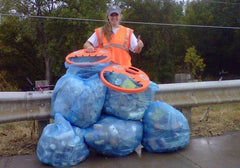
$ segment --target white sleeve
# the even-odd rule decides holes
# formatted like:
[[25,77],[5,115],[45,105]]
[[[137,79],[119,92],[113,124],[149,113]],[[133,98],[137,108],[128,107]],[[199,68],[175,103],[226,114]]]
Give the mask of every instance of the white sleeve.
[[96,48],[99,46],[97,37],[96,32],[94,32],[87,41],[88,41]]
[[138,45],[136,36],[135,36],[133,32],[130,38],[130,45],[129,50],[133,52],[134,53],[135,53],[135,49],[137,45]]

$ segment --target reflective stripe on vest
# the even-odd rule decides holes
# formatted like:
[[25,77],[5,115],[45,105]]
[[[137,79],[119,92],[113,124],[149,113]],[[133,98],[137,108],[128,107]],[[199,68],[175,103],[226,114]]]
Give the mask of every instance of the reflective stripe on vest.
[[107,45],[103,45],[103,39],[102,37],[103,33],[102,28],[103,27],[99,28],[99,33],[100,43],[102,47],[106,49],[110,47],[115,47],[120,48],[128,52],[129,52],[128,48],[126,46],[128,41],[129,33],[130,35],[130,30],[128,27],[127,29],[125,37],[124,42],[121,46],[121,44],[111,43]]
[[99,34],[100,42],[101,46],[103,46],[103,42],[102,33],[103,35],[102,31],[102,27],[100,28],[99,29]]

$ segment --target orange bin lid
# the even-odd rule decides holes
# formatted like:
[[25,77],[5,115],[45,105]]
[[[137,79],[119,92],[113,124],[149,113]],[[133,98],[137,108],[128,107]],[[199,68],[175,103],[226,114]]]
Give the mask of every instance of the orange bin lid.
[[[103,83],[108,87],[114,90],[119,92],[130,93],[138,93],[144,91],[148,88],[150,81],[150,80],[147,74],[141,70],[137,68],[130,66],[131,67],[120,65],[110,65],[102,70],[100,73],[100,77]],[[105,79],[104,74],[106,72],[111,72],[124,74],[128,76],[141,86],[140,87],[134,88],[123,88],[112,84]]]
[[[71,53],[66,56],[65,61],[69,64],[71,64],[79,66],[89,66],[101,63],[106,63],[111,60],[111,55],[109,51],[105,49],[97,48],[95,51],[95,52],[90,53],[85,50],[87,49],[83,49],[75,51]],[[98,60],[94,62],[75,62],[70,59],[72,58],[76,58],[79,57],[105,57],[102,59]]]

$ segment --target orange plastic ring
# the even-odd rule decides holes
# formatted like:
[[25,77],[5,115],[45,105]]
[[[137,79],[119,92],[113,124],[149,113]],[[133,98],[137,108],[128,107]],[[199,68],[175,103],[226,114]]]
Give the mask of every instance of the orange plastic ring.
[[[150,80],[147,74],[139,69],[131,66],[132,67],[129,67],[121,65],[112,65],[103,69],[100,73],[100,77],[103,83],[108,87],[116,91],[127,93],[136,93],[144,91],[148,88],[150,81]],[[112,84],[105,79],[104,74],[106,72],[112,72],[124,74],[128,76],[136,82],[140,84],[142,86],[134,89],[130,88],[122,88]]]
[[[110,59],[111,61],[111,55],[109,51],[105,49],[98,48],[94,50],[96,51],[91,53],[90,53],[85,50],[87,49],[83,49],[75,51],[71,53],[66,56],[65,61],[69,64],[71,64],[81,66],[89,66],[100,63],[105,63],[109,61]],[[89,63],[88,61],[88,63],[80,62],[82,63],[76,62],[74,62],[70,60],[70,58],[79,57],[89,57],[92,56],[100,56],[98,57],[103,56],[107,57],[106,58],[102,59],[101,60]]]

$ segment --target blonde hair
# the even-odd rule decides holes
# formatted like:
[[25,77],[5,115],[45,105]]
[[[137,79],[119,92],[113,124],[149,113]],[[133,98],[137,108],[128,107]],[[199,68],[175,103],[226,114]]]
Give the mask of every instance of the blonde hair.
[[113,33],[111,24],[108,22],[103,26],[103,31],[104,35],[108,41],[108,43],[111,39]]

